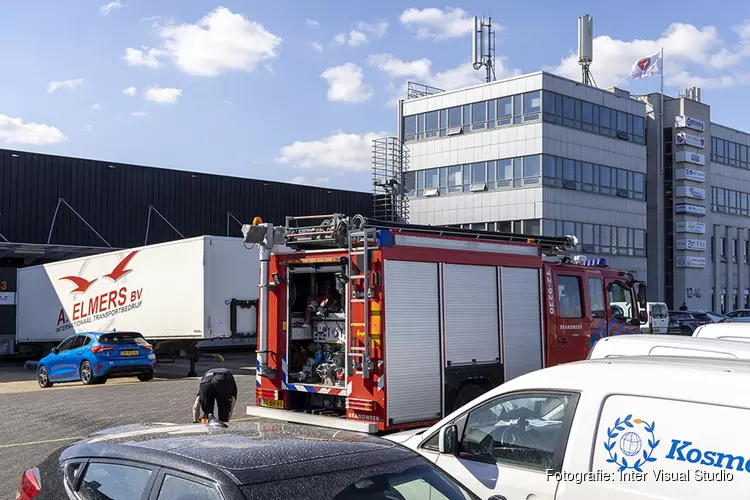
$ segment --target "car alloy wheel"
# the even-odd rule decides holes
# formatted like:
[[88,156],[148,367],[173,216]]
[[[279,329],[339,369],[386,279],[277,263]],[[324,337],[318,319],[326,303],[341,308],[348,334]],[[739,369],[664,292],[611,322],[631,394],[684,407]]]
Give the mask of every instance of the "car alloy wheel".
[[88,361],[84,361],[81,366],[80,371],[81,376],[81,380],[84,385],[88,385],[92,383],[93,377],[92,368]]
[[49,387],[49,377],[47,371],[45,367],[40,367],[38,373],[38,382],[40,386],[40,387],[44,388]]

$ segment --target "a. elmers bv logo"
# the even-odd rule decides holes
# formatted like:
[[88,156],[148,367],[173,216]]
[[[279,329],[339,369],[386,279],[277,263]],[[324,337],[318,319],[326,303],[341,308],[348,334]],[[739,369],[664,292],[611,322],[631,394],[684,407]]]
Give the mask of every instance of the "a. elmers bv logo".
[[643,472],[641,466],[657,460],[653,455],[654,451],[660,443],[654,435],[655,422],[649,423],[641,419],[633,419],[631,413],[621,420],[618,416],[612,428],[607,428],[607,440],[603,444],[610,457],[605,461],[619,466],[618,471],[624,471],[628,469],[632,469],[638,472]]
[[[115,267],[111,273],[110,273],[102,277],[108,278],[114,282],[118,281],[123,277],[132,272],[132,269],[126,269],[131,260],[139,251],[133,251],[127,256]],[[96,278],[90,281],[83,277],[77,276],[68,276],[58,279],[61,281],[66,280],[71,282],[76,286],[70,293],[84,293],[99,279]]]
[[640,69],[645,71],[650,65],[652,59],[648,58],[644,58],[639,60],[637,64]]

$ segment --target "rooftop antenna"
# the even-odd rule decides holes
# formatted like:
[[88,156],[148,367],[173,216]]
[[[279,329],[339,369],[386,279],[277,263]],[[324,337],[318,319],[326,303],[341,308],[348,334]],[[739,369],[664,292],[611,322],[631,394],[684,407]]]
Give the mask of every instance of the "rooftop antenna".
[[486,19],[474,16],[473,21],[474,27],[472,41],[472,65],[475,70],[479,70],[484,66],[486,69],[486,81],[490,82],[495,80],[495,32],[492,28],[492,23],[491,16]]
[[590,71],[590,66],[593,61],[593,18],[587,14],[578,18],[578,49],[579,63],[582,69],[582,83],[585,85],[592,85],[597,86]]

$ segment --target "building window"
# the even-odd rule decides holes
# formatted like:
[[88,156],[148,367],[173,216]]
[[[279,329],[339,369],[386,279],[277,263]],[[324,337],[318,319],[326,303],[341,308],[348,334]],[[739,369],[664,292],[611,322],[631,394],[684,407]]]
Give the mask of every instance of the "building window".
[[543,155],[542,161],[543,169],[543,181],[545,185],[575,190],[581,190],[598,194],[608,195],[641,200],[645,200],[646,181],[645,174],[588,163],[554,157],[550,155]]
[[750,155],[749,146],[741,144],[715,137],[711,137],[711,148],[710,155],[711,161],[727,165],[746,169],[750,168]]
[[744,216],[749,216],[750,204],[750,194],[712,186],[711,191],[711,207],[712,211]]

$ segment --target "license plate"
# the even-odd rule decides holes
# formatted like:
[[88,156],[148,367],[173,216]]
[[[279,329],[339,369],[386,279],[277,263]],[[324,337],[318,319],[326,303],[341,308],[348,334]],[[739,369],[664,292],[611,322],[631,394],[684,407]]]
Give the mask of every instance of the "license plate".
[[139,351],[137,350],[122,350],[124,351],[120,351],[120,355],[123,356],[137,356],[139,355]]
[[282,400],[277,400],[261,399],[260,402],[261,402],[261,406],[274,408],[279,409],[284,409],[284,401]]
[[660,328],[653,328],[653,332],[655,333],[659,333],[663,330]]

